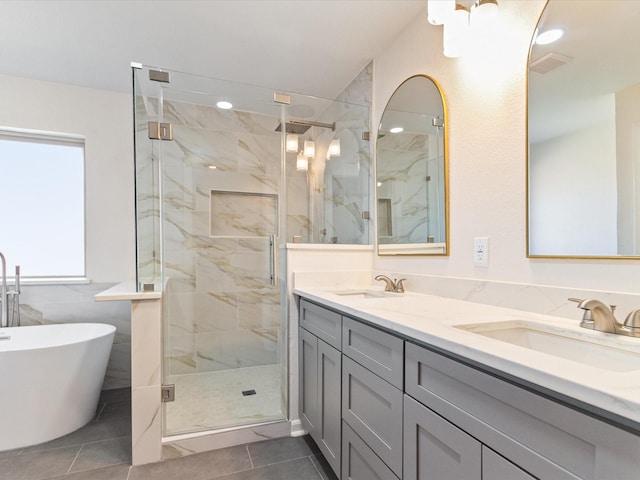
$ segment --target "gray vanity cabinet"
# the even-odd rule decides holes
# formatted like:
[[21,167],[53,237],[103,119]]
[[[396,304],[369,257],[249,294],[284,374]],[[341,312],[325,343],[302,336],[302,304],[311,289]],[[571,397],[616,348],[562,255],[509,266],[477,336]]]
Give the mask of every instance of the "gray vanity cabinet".
[[404,401],[404,480],[482,480],[482,444],[432,411],[405,394]]
[[[299,328],[299,361],[300,377],[299,397],[301,422],[315,441],[329,464],[337,475],[340,476],[341,462],[341,367],[342,360],[340,351],[304,328]],[[328,326],[336,322],[341,323],[341,315],[306,302],[301,302],[301,312],[312,312],[307,318],[306,324],[317,332],[333,331]],[[339,344],[341,337],[331,337]],[[317,328],[319,324],[323,328]]]
[[482,476],[483,480],[536,480],[534,477],[528,474],[504,458],[485,446],[482,446]]
[[399,480],[394,474],[385,464],[349,426],[346,422],[343,422],[342,480]]

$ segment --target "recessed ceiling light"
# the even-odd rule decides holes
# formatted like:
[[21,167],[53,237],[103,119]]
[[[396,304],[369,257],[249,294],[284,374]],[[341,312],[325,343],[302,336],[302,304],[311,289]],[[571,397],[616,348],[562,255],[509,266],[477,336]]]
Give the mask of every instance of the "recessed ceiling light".
[[394,127],[389,129],[390,133],[399,133],[403,131],[404,130],[403,127]]
[[215,165],[208,165],[208,168],[211,169],[217,169],[217,166]]
[[551,29],[540,33],[536,36],[535,43],[539,45],[546,45],[555,42],[563,36],[564,32],[562,29]]
[[216,104],[218,108],[225,109],[231,109],[233,106],[230,102],[226,101],[220,101]]

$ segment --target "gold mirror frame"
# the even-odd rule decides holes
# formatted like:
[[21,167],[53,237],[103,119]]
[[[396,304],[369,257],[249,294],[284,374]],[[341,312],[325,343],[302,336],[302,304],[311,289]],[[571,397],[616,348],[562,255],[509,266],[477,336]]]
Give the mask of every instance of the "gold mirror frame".
[[[564,217],[570,220],[579,218],[592,229],[581,238],[606,234],[615,237],[615,250],[613,240],[609,240],[611,254],[603,247],[591,254],[585,246],[583,251],[570,252],[570,248],[552,248],[538,246],[537,251],[533,244],[541,245],[535,240],[541,231],[538,227],[539,218],[532,220],[532,209],[540,198],[539,191],[532,186],[532,164],[532,147],[538,139],[545,138],[537,127],[551,123],[547,120],[534,121],[537,117],[532,111],[532,99],[537,100],[536,108],[541,109],[541,100],[553,99],[553,95],[563,95],[563,84],[569,93],[595,84],[600,87],[599,96],[609,96],[610,111],[614,111],[610,128],[613,129],[612,149],[621,150],[614,135],[624,127],[617,125],[615,102],[617,96],[630,85],[638,85],[640,78],[619,77],[626,68],[619,67],[636,61],[627,57],[622,63],[615,64],[609,63],[615,54],[622,54],[623,44],[638,45],[634,40],[622,41],[618,38],[612,46],[605,48],[605,39],[613,40],[620,35],[630,36],[630,31],[636,31],[633,22],[640,15],[638,7],[633,12],[627,7],[636,2],[608,1],[594,1],[580,7],[580,15],[575,14],[575,6],[568,3],[549,0],[542,11],[532,38],[527,62],[526,175],[526,258],[632,260],[640,259],[640,249],[624,239],[632,234],[623,232],[630,229],[623,219],[624,215],[632,215],[635,219],[638,206],[621,203],[620,191],[627,175],[620,171],[620,165],[624,160],[614,158],[609,162],[614,164],[615,171],[608,173],[609,182],[615,185],[614,199],[615,211],[607,217],[614,220],[613,232],[595,226],[589,209],[578,214]],[[543,97],[542,90],[531,89],[539,72],[532,71],[532,61],[536,70],[545,66],[544,60],[561,62],[557,71],[552,71],[536,83],[536,88],[543,81],[550,82],[555,73],[558,77]],[[538,46],[534,44],[536,34],[546,28],[563,27],[566,35],[556,44]],[[567,179],[578,184],[596,198],[602,198],[604,190],[598,190],[577,180],[574,174]],[[577,56],[582,52],[576,47],[581,47],[586,52],[599,51],[601,63],[589,61],[589,57]],[[571,78],[570,73],[572,68],[577,68],[581,65],[590,66],[589,70],[573,73],[574,82],[560,83],[561,77]],[[598,110],[592,109],[589,113],[582,116],[582,120],[599,119]],[[558,110],[568,113],[573,106],[559,107],[559,102],[554,105],[554,113],[559,119]],[[596,28],[587,29],[585,23],[590,18],[594,18]],[[565,7],[573,8],[573,15],[557,10]],[[568,126],[562,122],[553,127],[560,131]],[[564,158],[579,157],[574,149],[571,155],[564,154]],[[586,91],[579,91],[587,100]],[[614,17],[605,16],[604,12],[611,13]],[[595,47],[588,42],[597,42]],[[573,249],[572,240],[567,240]],[[580,168],[572,172],[581,173]],[[579,197],[566,196],[574,200]],[[565,204],[555,202],[556,206]],[[611,177],[618,179],[611,182]],[[554,230],[548,226],[547,231]],[[565,97],[571,96],[564,92]]]
[[[418,74],[408,78],[397,87],[389,99],[382,114],[376,140],[376,186],[375,190],[376,232],[376,240],[378,255],[383,256],[391,255],[424,256],[448,256],[450,252],[449,213],[448,158],[447,108],[443,92],[438,82],[428,75]],[[392,238],[391,226],[394,221],[393,211],[403,206],[402,202],[388,194],[382,198],[380,192],[386,181],[395,181],[393,177],[383,177],[381,170],[381,162],[386,157],[382,153],[380,139],[389,134],[384,123],[386,114],[389,121],[389,112],[397,113],[415,117],[422,116],[431,118],[431,127],[437,129],[434,118],[441,118],[442,138],[442,156],[436,152],[436,157],[424,160],[425,176],[424,186],[413,182],[413,188],[424,189],[426,197],[430,194],[427,187],[427,181],[435,181],[432,194],[436,197],[432,203],[441,205],[435,221],[430,225],[424,225],[428,220],[415,219],[413,231],[423,227],[428,229],[425,241],[401,243],[391,241],[381,242],[381,228],[387,228]],[[403,97],[407,96],[407,89],[415,79],[423,79],[429,82],[428,87],[433,86],[438,95],[437,100],[433,95],[422,104],[432,104],[439,102],[440,109],[428,112],[405,109],[394,110],[393,99],[405,101],[397,94],[403,91]],[[428,162],[435,160],[434,169],[440,169],[435,180],[430,180]],[[418,155],[429,152],[428,148],[406,151]],[[429,140],[429,134],[413,132],[413,137],[420,135],[424,137],[423,144]],[[408,166],[403,177],[409,180],[416,175],[410,175]],[[437,232],[428,233],[433,223],[438,224]],[[430,201],[425,197],[424,208],[428,208]],[[411,144],[420,146],[421,142],[411,142]],[[396,150],[388,149],[389,155]],[[420,214],[428,217],[426,211]],[[443,242],[438,238],[444,236]],[[440,143],[436,137],[436,145]]]

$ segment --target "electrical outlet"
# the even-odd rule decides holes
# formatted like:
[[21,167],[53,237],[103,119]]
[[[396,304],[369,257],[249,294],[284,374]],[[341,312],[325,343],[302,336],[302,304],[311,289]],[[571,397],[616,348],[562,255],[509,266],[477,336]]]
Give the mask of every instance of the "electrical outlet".
[[475,266],[487,267],[489,263],[489,237],[475,237],[474,240],[474,247],[473,262]]

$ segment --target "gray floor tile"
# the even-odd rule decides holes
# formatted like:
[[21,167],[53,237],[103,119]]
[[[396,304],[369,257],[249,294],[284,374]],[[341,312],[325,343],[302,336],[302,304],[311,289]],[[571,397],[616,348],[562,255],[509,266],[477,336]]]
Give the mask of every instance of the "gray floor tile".
[[80,445],[84,443],[122,437],[131,434],[131,422],[130,418],[123,417],[121,418],[115,418],[111,419],[107,422],[98,421],[89,423],[83,427],[67,435],[45,443],[25,448],[23,454],[74,445]]
[[120,389],[103,390],[100,397],[100,402],[103,403],[131,400],[131,388],[118,388]]
[[323,455],[319,454],[311,457],[312,462],[318,471],[320,476],[323,480],[338,480],[338,478]]
[[302,437],[290,437],[275,439],[249,444],[248,447],[254,467],[257,467],[310,456],[320,452],[315,443],[307,436]]
[[101,411],[97,418],[99,421],[103,421],[109,418],[118,417],[131,417],[131,400],[121,400],[123,401],[111,402],[107,403]]
[[0,473],[2,480],[37,480],[61,474],[66,473],[73,462],[81,446],[74,446],[33,453],[23,454],[5,458],[0,461]]
[[45,480],[127,480],[130,467],[129,465],[114,465],[90,470],[86,470],[79,472],[67,474],[62,476],[49,477]]
[[217,480],[320,480],[321,478],[309,457],[278,463],[233,474],[220,477],[210,477],[206,480],[211,480],[215,478]]
[[202,480],[250,469],[251,465],[246,447],[242,445],[188,456],[146,465],[132,467],[128,480],[170,480],[179,479]]
[[0,452],[0,459],[21,454],[22,453],[23,453],[24,448],[21,448],[17,449]]
[[121,437],[116,439],[112,439],[84,444],[70,470],[73,472],[106,466],[126,463],[128,466],[131,462],[131,442],[130,437]]

